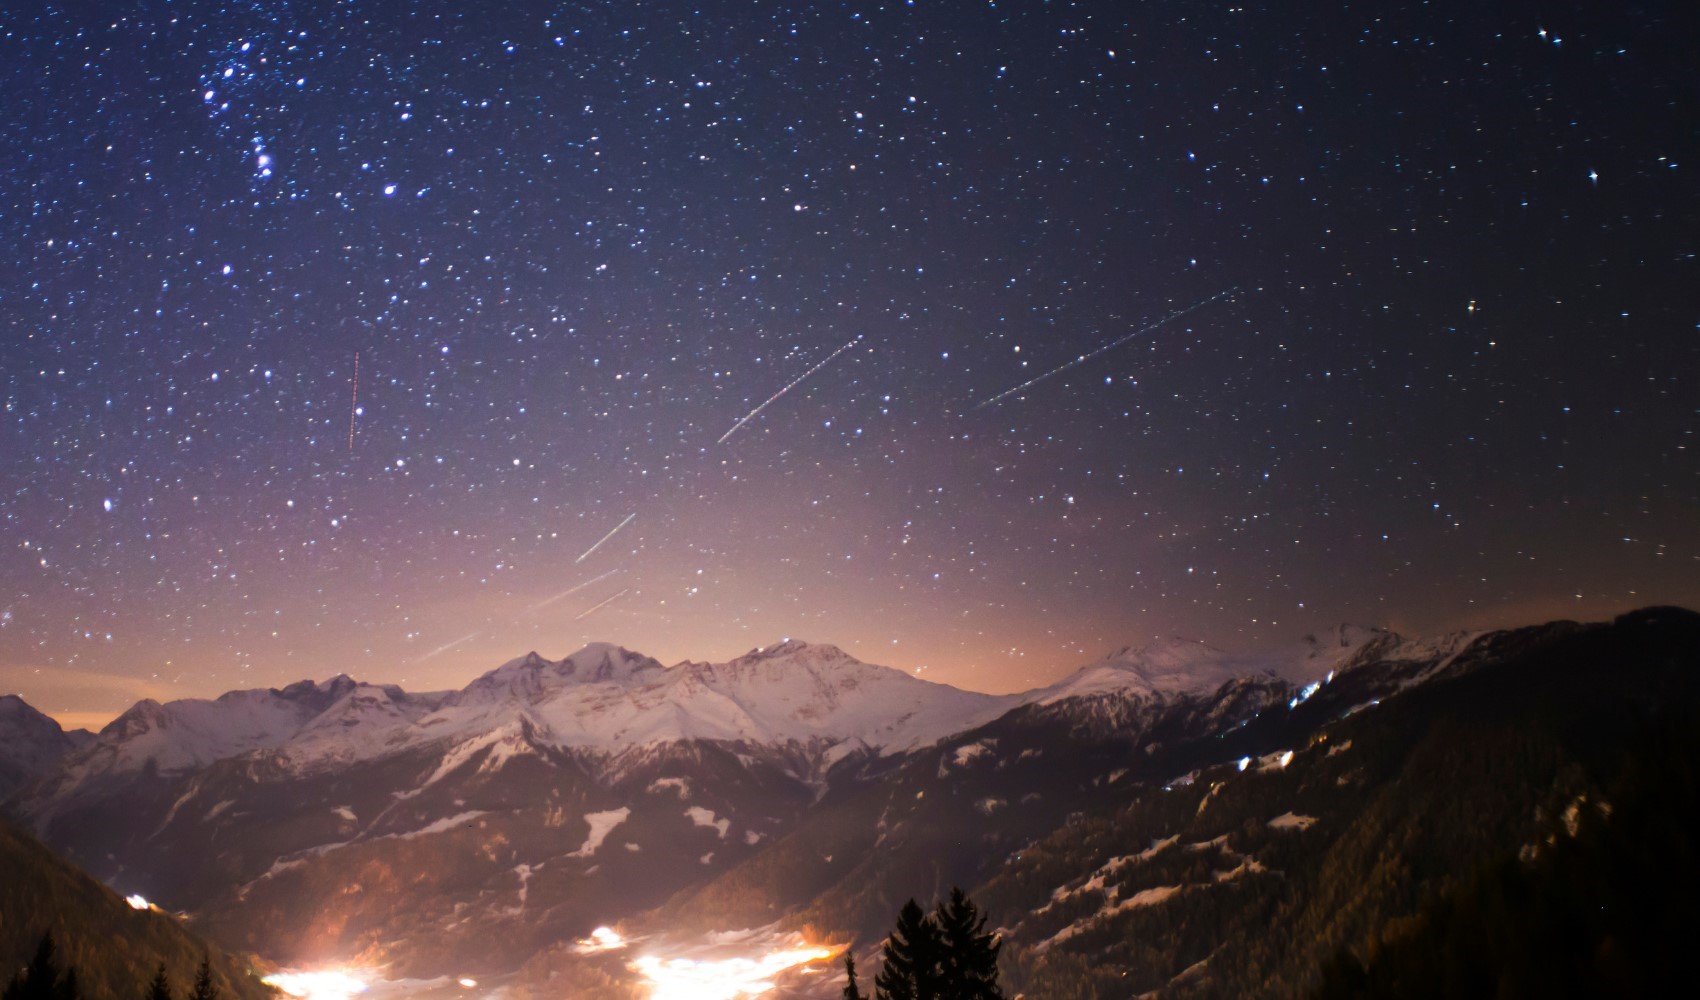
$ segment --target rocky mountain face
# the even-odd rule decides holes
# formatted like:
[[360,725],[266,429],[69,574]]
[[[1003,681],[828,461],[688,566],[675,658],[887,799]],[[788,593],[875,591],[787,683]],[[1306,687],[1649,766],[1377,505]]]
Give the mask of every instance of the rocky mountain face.
[[665,949],[756,927],[873,948],[903,899],[967,887],[1004,930],[1008,977],[1033,997],[1300,994],[1317,987],[1318,968],[1416,913],[1474,865],[1562,838],[1575,816],[1609,805],[1621,763],[1602,748],[1667,714],[1694,711],[1700,616],[1653,609],[1598,626],[1569,623],[1417,641],[1379,630],[1343,628],[1269,655],[1239,656],[1176,640],[1118,652],[1047,688],[1006,698],[972,694],[857,661],[834,648],[787,642],[725,663],[667,666],[618,647],[593,646],[555,662],[533,654],[501,666],[457,692],[417,694],[342,678],[202,702],[142,703],[13,796],[10,810],[107,883],[194,913],[225,942],[295,965],[357,961],[409,976],[509,976],[516,996],[549,994],[563,982],[620,982],[632,955],[575,944],[599,924]]
[[15,695],[2,695],[0,699],[0,802],[23,785],[48,773],[67,754],[93,740],[94,735],[84,730],[64,731],[56,721],[40,712]]

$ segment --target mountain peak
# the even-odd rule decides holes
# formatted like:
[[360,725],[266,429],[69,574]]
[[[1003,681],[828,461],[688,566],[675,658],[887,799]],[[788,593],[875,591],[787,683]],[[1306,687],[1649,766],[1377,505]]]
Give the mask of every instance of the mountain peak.
[[626,678],[640,671],[665,669],[659,662],[648,656],[615,644],[606,642],[595,642],[587,645],[562,660],[559,666],[565,673],[579,676],[583,680],[610,680]]
[[0,737],[15,733],[33,736],[48,733],[58,736],[63,730],[56,720],[37,709],[19,695],[0,695],[0,721],[4,722],[7,732],[0,733]]
[[0,716],[13,717],[36,715],[42,714],[19,695],[11,694],[0,695]]
[[1306,635],[1306,640],[1322,648],[1353,649],[1375,640],[1387,637],[1397,638],[1397,634],[1381,627],[1342,622],[1322,631]]
[[1112,695],[1147,698],[1159,696],[1207,694],[1240,677],[1280,679],[1297,685],[1315,680],[1347,661],[1371,644],[1399,637],[1384,629],[1348,624],[1344,624],[1307,636],[1297,645],[1264,652],[1244,654],[1229,653],[1200,640],[1168,636],[1143,645],[1123,647],[1050,686],[1030,693],[1027,699],[1044,705],[1075,697]]
[[338,673],[322,681],[304,679],[290,684],[280,689],[273,689],[268,692],[228,692],[219,698],[244,697],[253,697],[270,694],[292,702],[322,702],[328,704],[343,697],[347,692],[361,686],[360,682],[345,673]]
[[645,655],[612,643],[596,642],[585,646],[558,661],[551,661],[534,650],[509,661],[477,678],[463,690],[451,696],[450,701],[463,702],[473,701],[486,702],[508,696],[519,697],[528,702],[539,701],[564,685],[590,684],[610,681],[623,682],[641,673],[666,670],[659,662]]
[[158,700],[144,697],[111,721],[101,731],[101,736],[110,733],[129,735],[150,730],[164,720],[166,714],[163,706]]
[[41,712],[18,695],[0,695],[0,799],[6,798],[19,785],[41,774],[64,755],[79,746],[88,735],[84,732],[66,733],[57,720]]
[[768,661],[799,659],[816,662],[855,660],[851,655],[834,645],[809,643],[799,639],[786,638],[768,646],[753,649],[731,662],[741,664]]
[[1127,645],[1106,655],[1101,662],[1177,666],[1186,664],[1206,662],[1220,658],[1224,655],[1222,651],[1202,641],[1175,636],[1168,636],[1140,646]]

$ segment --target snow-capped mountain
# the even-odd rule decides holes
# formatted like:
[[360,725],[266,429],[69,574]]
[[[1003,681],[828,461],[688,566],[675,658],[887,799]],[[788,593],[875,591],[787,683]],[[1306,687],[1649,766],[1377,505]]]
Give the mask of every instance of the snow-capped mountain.
[[1021,704],[1049,705],[1073,698],[1110,696],[1144,699],[1206,696],[1235,680],[1278,681],[1302,688],[1363,660],[1415,660],[1431,658],[1439,648],[1454,648],[1470,636],[1464,632],[1437,640],[1411,640],[1385,629],[1343,624],[1323,633],[1308,635],[1296,644],[1248,653],[1227,652],[1200,641],[1173,637],[1141,646],[1124,646],[1053,684],[1021,695]]
[[[769,745],[799,743],[822,749],[827,763],[854,752],[903,753],[984,723],[1019,705],[1048,706],[1075,699],[1147,700],[1206,695],[1239,678],[1307,685],[1364,657],[1426,659],[1440,646],[1413,642],[1382,630],[1345,626],[1275,652],[1235,655],[1196,641],[1174,639],[1118,650],[1049,686],[1017,695],[993,696],[920,680],[904,672],[861,662],[835,647],[788,640],[719,664],[689,661],[668,668],[652,658],[609,644],[593,644],[557,661],[533,652],[495,668],[458,691],[416,694],[339,675],[322,682],[303,681],[281,689],[235,691],[212,700],[141,701],[81,745],[43,717],[0,729],[5,754],[26,764],[13,772],[33,778],[58,763],[46,786],[31,790],[34,799],[64,799],[93,782],[146,770],[167,776],[193,773],[222,760],[265,751],[280,764],[301,771],[338,767],[438,745],[472,746],[497,743],[524,721],[527,744],[616,755],[641,747],[696,740]],[[0,700],[7,712],[34,712],[16,698]]]
[[442,708],[418,721],[422,739],[440,733],[485,733],[521,711],[556,746],[618,752],[634,747],[693,740],[759,743],[842,743],[848,741],[884,753],[907,751],[996,716],[1013,704],[1013,699],[965,691],[921,680],[894,669],[866,664],[831,646],[788,641],[721,663],[684,662],[672,668],[617,646],[595,643],[558,662],[532,654],[499,667],[444,700]]
[[1340,628],[1277,651],[1249,656],[1175,639],[1118,651],[1045,688],[1006,697],[967,692],[859,661],[834,647],[787,641],[720,663],[663,664],[621,647],[596,643],[557,661],[532,653],[500,665],[457,691],[416,693],[341,677],[206,700],[140,703],[12,798],[8,807],[52,845],[111,885],[205,917],[228,941],[294,964],[358,959],[411,974],[511,969],[547,947],[666,903],[678,927],[735,919],[762,926],[803,906],[846,927],[940,862],[966,880],[1075,817],[1093,815],[1130,785],[1187,787],[1200,766],[1226,766],[1300,727],[1362,709],[1478,664],[1493,643],[1468,634],[1421,642],[1376,629]]
[[488,743],[524,720],[530,743],[614,755],[652,745],[700,740],[769,745],[795,743],[841,748],[834,758],[857,749],[891,754],[909,750],[996,717],[1017,699],[965,691],[857,660],[835,647],[788,641],[721,663],[685,662],[671,668],[622,647],[595,643],[555,662],[534,652],[501,665],[453,693],[410,694],[397,687],[366,684],[341,675],[320,683],[304,681],[282,689],[235,691],[212,700],[142,701],[116,719],[33,795],[37,800],[70,798],[92,782],[145,770],[164,775],[190,774],[222,760],[260,752],[302,773],[434,746]]
[[444,931],[457,908],[490,907],[489,919],[526,923],[507,943],[511,948],[625,907],[648,905],[781,837],[823,793],[835,766],[902,755],[1002,715],[1018,699],[964,691],[859,661],[835,647],[787,641],[720,663],[686,662],[670,667],[621,647],[596,643],[557,661],[532,653],[501,665],[456,691],[418,694],[341,677],[277,689],[234,692],[216,699],[139,703],[21,792],[10,806],[49,841],[108,882],[179,908],[216,912],[227,927],[298,927],[301,941],[275,941],[280,952],[308,947],[330,914],[304,886],[362,881],[361,865],[452,850],[465,841],[495,838],[507,846],[503,863],[472,879],[465,864],[424,863],[432,873],[459,872],[454,887],[396,889],[393,899],[369,884],[355,911],[337,910],[338,939],[372,949],[397,932],[396,906],[421,923],[408,934],[442,955],[471,943]]
[[95,737],[84,730],[65,731],[56,721],[40,712],[15,695],[0,696],[0,801],[19,786],[45,774],[66,755]]

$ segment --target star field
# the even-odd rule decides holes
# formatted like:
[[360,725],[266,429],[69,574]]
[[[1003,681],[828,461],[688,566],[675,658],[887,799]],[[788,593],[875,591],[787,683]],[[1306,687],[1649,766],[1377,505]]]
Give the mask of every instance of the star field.
[[198,695],[345,671],[367,679],[446,687],[532,647],[557,656],[592,638],[614,640],[665,659],[730,655],[793,634],[967,687],[1001,691],[1040,683],[1114,646],[1175,633],[1234,647],[1281,641],[1342,619],[1417,629],[1603,614],[1644,603],[1700,601],[1700,99],[1692,85],[1693,12],[1676,3],[1598,5],[1061,3],[711,4],[147,3],[46,5],[0,12],[0,684],[78,720],[111,716],[137,697]]

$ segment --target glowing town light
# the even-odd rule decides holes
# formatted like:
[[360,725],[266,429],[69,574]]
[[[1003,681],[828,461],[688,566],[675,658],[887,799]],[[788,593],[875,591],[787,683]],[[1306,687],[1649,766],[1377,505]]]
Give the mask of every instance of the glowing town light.
[[583,954],[588,954],[621,949],[625,947],[627,943],[623,936],[608,926],[599,926],[592,931],[588,937],[577,942],[577,950]]
[[1246,770],[1250,763],[1251,757],[1241,757],[1237,763],[1237,769],[1242,772]]
[[152,904],[145,898],[138,894],[133,894],[125,897],[125,901],[131,908],[140,911],[145,911],[153,909]]
[[1306,701],[1317,692],[1321,686],[1322,682],[1313,682],[1302,689],[1295,697],[1290,700],[1289,705],[1290,709],[1295,708]]
[[262,982],[277,988],[287,995],[305,1000],[349,1000],[352,996],[368,991],[368,984],[350,973],[343,971],[277,973],[263,978]]
[[463,977],[458,980],[458,984],[463,988],[469,989],[476,988],[478,984],[475,979],[468,977]]
[[832,957],[836,951],[822,947],[805,947],[767,953],[758,959],[736,958],[719,960],[667,959],[647,955],[632,963],[631,968],[642,976],[650,988],[650,1000],[745,1000],[761,996],[775,988],[775,978],[787,970]]

